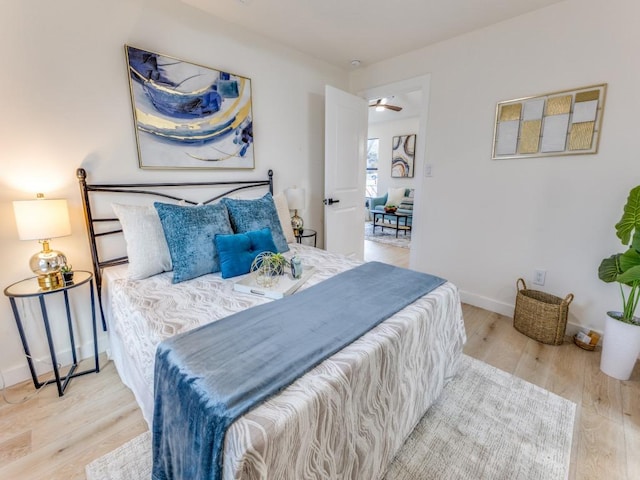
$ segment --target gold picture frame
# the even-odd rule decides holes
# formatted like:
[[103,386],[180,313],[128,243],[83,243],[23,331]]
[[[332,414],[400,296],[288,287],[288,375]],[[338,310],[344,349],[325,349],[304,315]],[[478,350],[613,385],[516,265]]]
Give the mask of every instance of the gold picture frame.
[[584,154],[594,154],[598,152],[607,86],[607,83],[499,102],[496,107],[492,155],[492,159],[505,159]]

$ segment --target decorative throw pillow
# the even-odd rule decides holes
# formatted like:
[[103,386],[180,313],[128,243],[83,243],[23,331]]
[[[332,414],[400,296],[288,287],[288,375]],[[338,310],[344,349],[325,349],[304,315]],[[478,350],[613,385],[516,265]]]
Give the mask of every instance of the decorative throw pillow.
[[268,228],[271,230],[272,235],[279,254],[290,250],[282,229],[280,220],[271,194],[267,193],[261,198],[253,200],[243,200],[227,198],[223,198],[221,201],[227,208],[233,229],[235,233],[243,233]]
[[274,203],[276,207],[277,213],[280,220],[281,226],[287,243],[295,243],[296,241],[291,222],[291,218],[288,206],[287,199],[284,193],[281,192],[273,196]]
[[214,240],[216,234],[229,234],[233,233],[225,205],[221,204],[187,207],[156,202],[154,205],[158,213],[167,242],[173,266],[173,283],[179,283],[203,275],[220,271],[219,260]]
[[250,272],[252,263],[257,255],[266,251],[275,253],[277,249],[273,241],[271,232],[269,228],[265,228],[260,230],[237,234],[226,235],[224,234],[217,234],[214,238],[219,257],[221,270],[223,278],[229,278],[248,273]]
[[127,277],[133,280],[140,280],[163,272],[172,270],[172,264],[169,250],[158,214],[152,205],[144,206],[112,204],[113,210],[120,222],[125,240],[129,265],[128,266]]
[[406,196],[408,197],[403,197],[399,206],[400,209],[409,210],[413,210],[414,201],[414,197],[410,197]]
[[396,188],[389,188],[386,202],[384,206],[388,206],[392,205],[398,207],[403,199],[406,189],[403,187]]

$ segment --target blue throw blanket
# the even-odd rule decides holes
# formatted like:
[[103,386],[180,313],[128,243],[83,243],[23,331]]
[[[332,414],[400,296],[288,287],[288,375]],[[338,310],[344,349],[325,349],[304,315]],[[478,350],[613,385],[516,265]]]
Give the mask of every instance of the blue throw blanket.
[[222,475],[222,455],[226,430],[237,418],[261,402],[285,388],[305,373],[411,303],[444,283],[441,278],[376,262],[370,262],[342,273],[294,295],[246,310],[169,339],[158,346],[155,364],[155,397],[153,427],[153,480],[219,480]]

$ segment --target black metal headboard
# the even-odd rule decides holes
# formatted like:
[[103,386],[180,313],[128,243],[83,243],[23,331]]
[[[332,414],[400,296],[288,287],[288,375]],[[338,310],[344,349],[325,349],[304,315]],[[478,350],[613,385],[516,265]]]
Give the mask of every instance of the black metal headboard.
[[[87,172],[82,168],[78,168],[76,172],[80,188],[87,231],[90,247],[103,328],[106,332],[106,323],[102,303],[102,270],[107,267],[127,263],[128,259],[124,256],[103,259],[97,244],[97,238],[118,234],[122,232],[117,217],[95,218],[92,209],[92,192],[131,194],[159,197],[194,205],[199,204],[207,204],[236,192],[257,187],[268,187],[270,193],[273,194],[273,170],[268,170],[268,179],[252,181],[193,182],[189,183],[158,183],[136,184],[93,184],[87,183]],[[197,201],[167,193],[176,188],[189,188],[192,187],[210,187],[226,189],[205,201]],[[116,228],[98,232],[95,231],[98,224],[113,224]]]

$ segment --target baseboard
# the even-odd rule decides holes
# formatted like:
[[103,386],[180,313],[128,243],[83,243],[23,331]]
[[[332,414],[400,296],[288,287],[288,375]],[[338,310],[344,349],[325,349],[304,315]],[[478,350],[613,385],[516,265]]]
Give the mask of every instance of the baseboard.
[[[25,357],[23,365],[10,368],[1,372],[5,383],[6,387],[31,379],[31,376],[27,362]],[[35,358],[34,366],[38,376],[50,374],[53,379],[53,372],[51,364],[51,358],[47,355]],[[89,358],[93,358],[94,353],[93,342],[88,342],[76,348],[76,355],[79,360],[83,360]],[[62,365],[62,372],[66,372],[65,366],[72,364],[71,348],[61,351],[56,351],[56,356],[59,364]]]
[[515,305],[497,301],[493,299],[462,290],[460,292],[460,297],[462,302],[510,317],[512,317],[514,312],[514,306]]
[[[461,301],[468,304],[507,316],[512,318],[515,310],[515,305],[497,301],[493,299],[461,290],[460,293]],[[567,321],[566,335],[573,336],[580,330],[586,329],[584,328],[586,327]],[[597,332],[602,339],[602,332],[598,330],[593,330]]]

